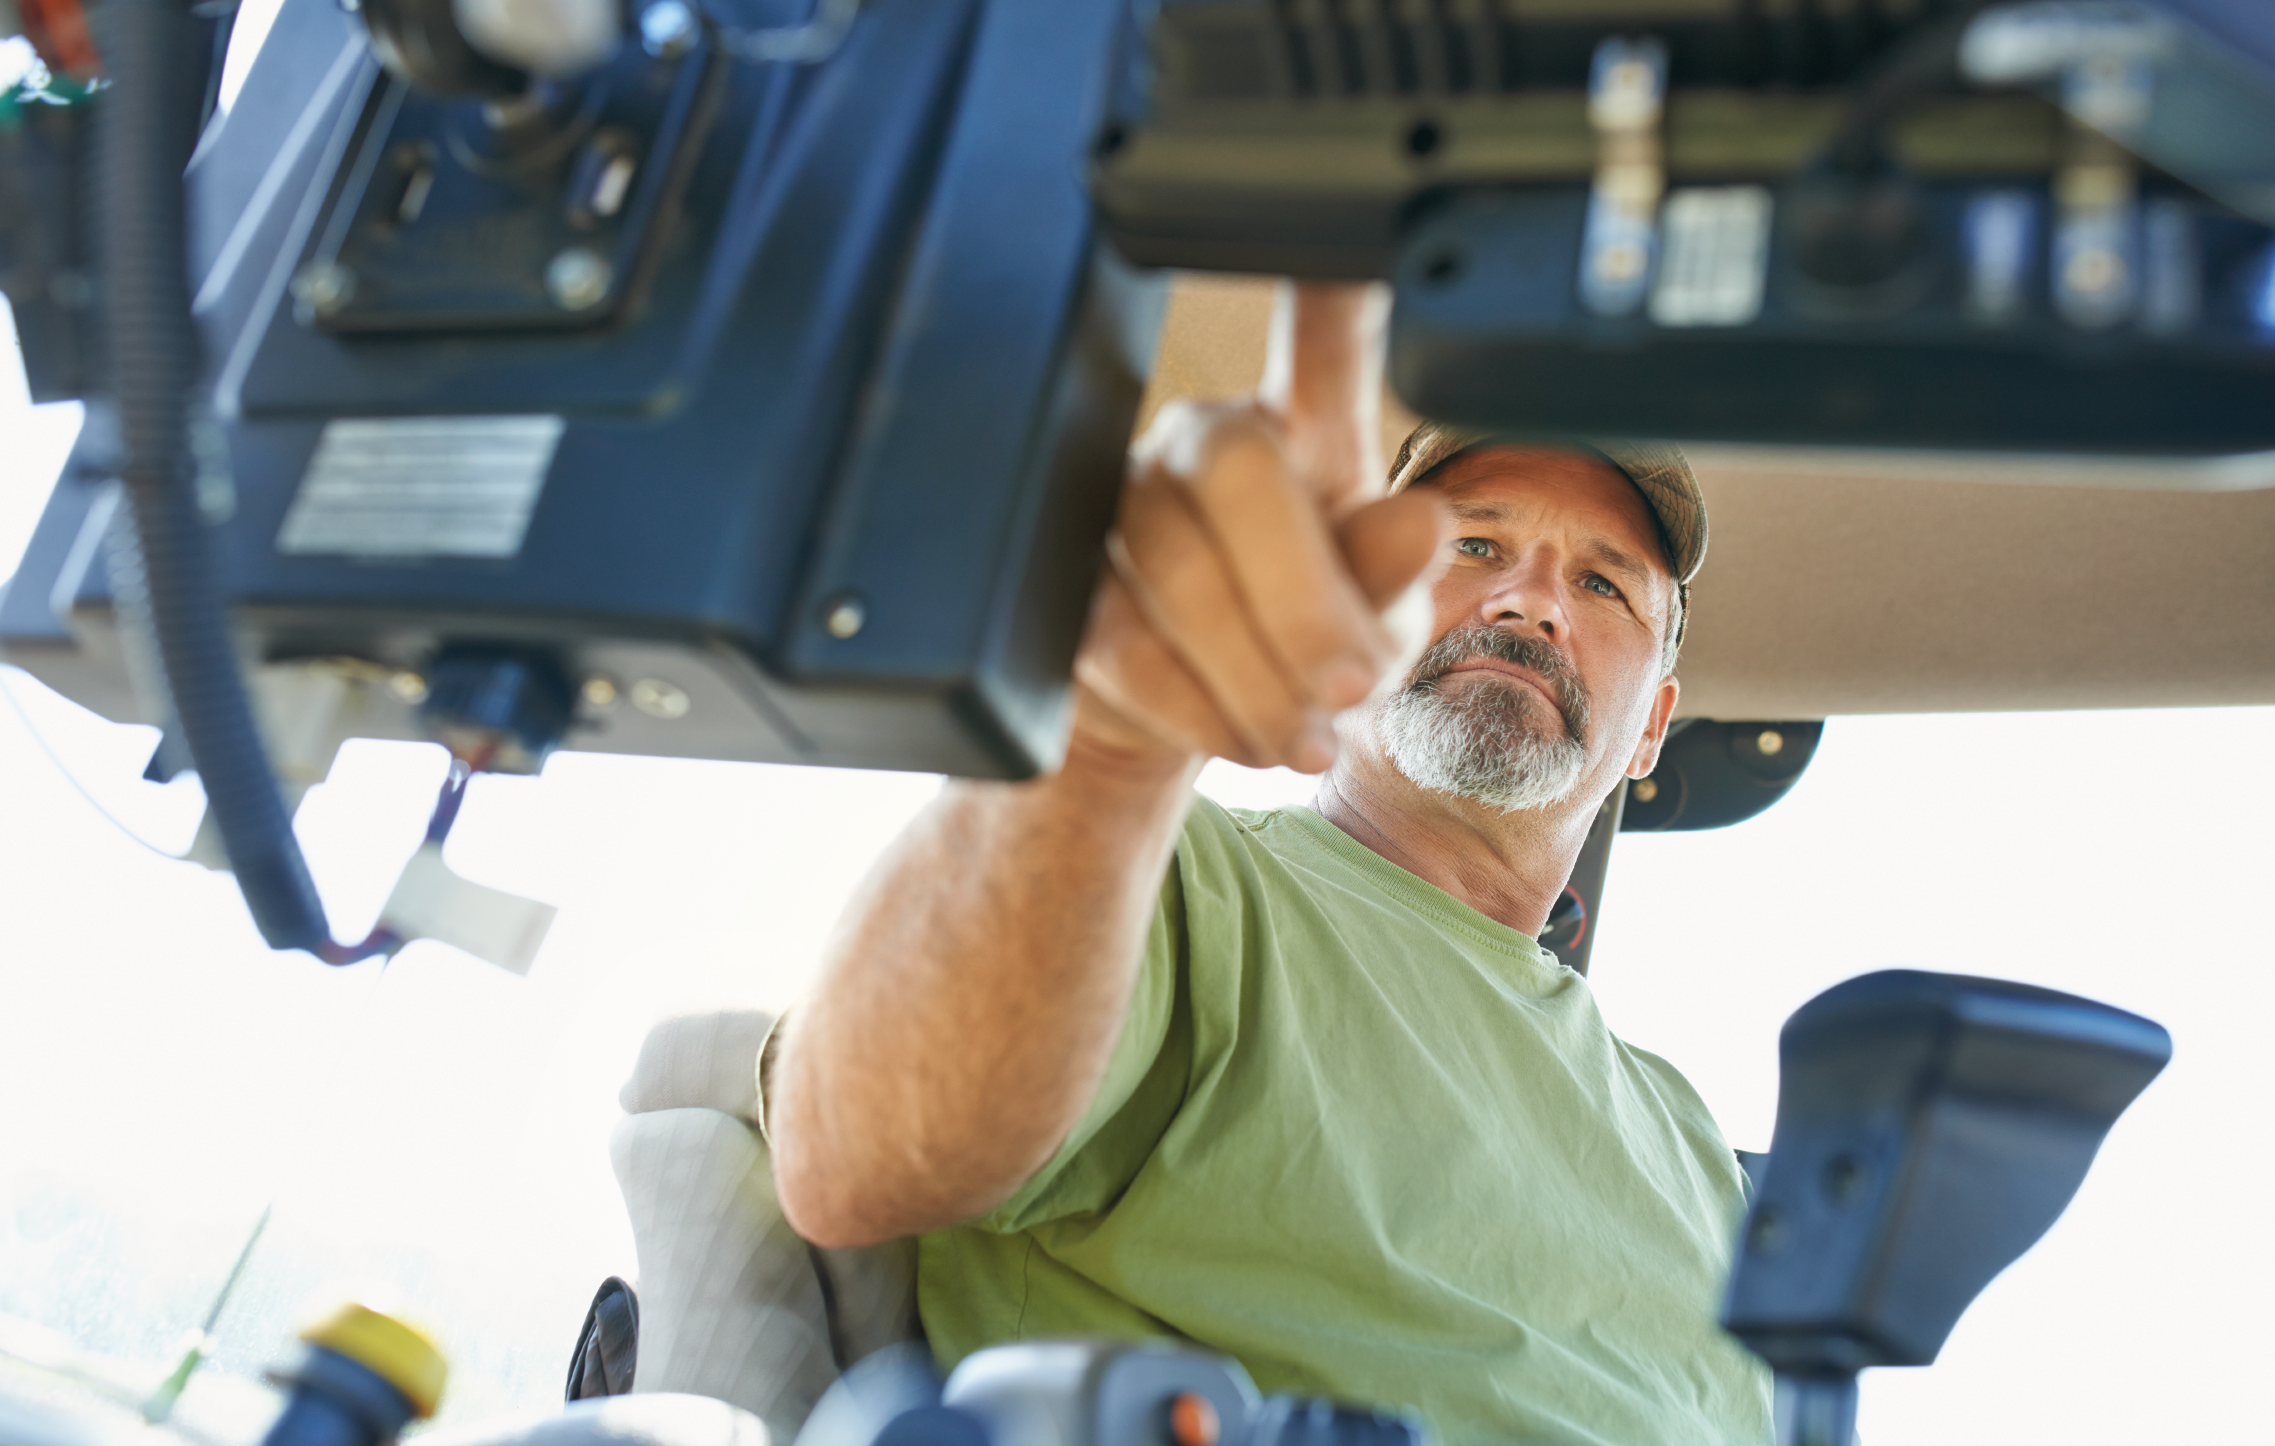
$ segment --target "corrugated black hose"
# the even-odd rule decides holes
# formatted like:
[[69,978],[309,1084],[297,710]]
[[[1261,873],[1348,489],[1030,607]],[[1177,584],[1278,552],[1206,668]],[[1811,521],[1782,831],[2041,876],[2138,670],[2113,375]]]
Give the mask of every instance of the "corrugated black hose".
[[122,472],[147,582],[151,620],[167,690],[241,892],[264,939],[275,949],[304,949],[343,963],[348,952],[335,945],[265,754],[218,593],[206,524],[199,511],[188,414],[200,371],[187,272],[183,174],[193,147],[204,90],[205,30],[181,0],[104,0],[97,14],[106,85],[97,108],[95,191],[110,379],[122,431]]

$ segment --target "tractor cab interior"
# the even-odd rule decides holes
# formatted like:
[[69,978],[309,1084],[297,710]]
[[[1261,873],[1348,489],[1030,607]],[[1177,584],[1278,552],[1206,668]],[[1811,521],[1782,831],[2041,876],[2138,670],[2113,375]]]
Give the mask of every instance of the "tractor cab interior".
[[[0,1206],[0,1446],[384,1446],[400,1430],[463,1446],[1407,1446],[1427,1436],[1404,1402],[1261,1395],[1238,1362],[1186,1347],[1026,1342],[934,1375],[914,1308],[913,1244],[812,1250],[775,1206],[758,1096],[772,1023],[797,1000],[866,867],[948,776],[1025,780],[1060,763],[1074,658],[1132,435],[1169,402],[1253,393],[1283,278],[1383,281],[1394,291],[1384,454],[1422,417],[1515,437],[1678,437],[1713,518],[1660,764],[1608,797],[1540,941],[1581,974],[1627,1047],[1675,1060],[1741,1147],[1752,1192],[1717,1321],[1780,1376],[1780,1442],[2233,1439],[2258,1423],[2270,1179],[2246,1139],[2269,1086],[2263,826],[2275,789],[2275,170],[2275,32],[2251,5],[1867,0],[1159,0],[274,0],[0,0],[0,276],[23,373],[0,372]],[[1197,787],[1232,807],[1302,804],[1310,780],[1212,763]]]

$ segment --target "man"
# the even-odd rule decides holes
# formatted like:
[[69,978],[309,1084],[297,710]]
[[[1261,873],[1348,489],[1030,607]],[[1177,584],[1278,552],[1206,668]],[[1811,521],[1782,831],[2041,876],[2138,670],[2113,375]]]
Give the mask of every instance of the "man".
[[[1305,288],[1293,313],[1294,361],[1269,402],[1168,417],[1138,450],[1077,675],[1077,710],[1066,765],[1031,785],[953,785],[903,839],[851,907],[816,995],[790,1017],[766,1105],[783,1209],[808,1240],[837,1247],[918,1234],[922,1319],[944,1365],[997,1340],[1071,1334],[1177,1334],[1238,1357],[1264,1387],[1419,1408],[1447,1441],[1707,1444],[1767,1438],[1767,1377],[1711,1324],[1741,1192],[1735,1162],[1699,1098],[1670,1066],[1613,1038],[1581,981],[1534,942],[1603,797],[1653,767],[1678,695],[1672,666],[1706,526],[1694,483],[1672,449],[1551,450],[1493,445],[1427,427],[1409,442],[1387,499],[1367,458],[1379,385],[1380,298],[1351,289]],[[1325,773],[1314,810],[1234,815],[1190,793],[1208,755]],[[1421,612],[1426,653],[1397,636]]]

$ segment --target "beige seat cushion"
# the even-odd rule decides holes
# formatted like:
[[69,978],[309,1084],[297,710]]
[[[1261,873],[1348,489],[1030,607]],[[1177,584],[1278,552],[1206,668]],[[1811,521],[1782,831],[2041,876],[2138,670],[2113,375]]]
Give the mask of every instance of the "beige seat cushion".
[[889,1345],[922,1339],[916,1315],[914,1240],[855,1250],[813,1250],[790,1229],[778,1206],[763,1138],[756,1127],[759,1058],[776,1018],[762,1011],[731,1011],[668,1018],[651,1030],[619,1099],[628,1114],[611,1137],[611,1156],[632,1222],[638,1257],[641,1328],[634,1391],[689,1393],[731,1403],[762,1418],[777,1441],[788,1442],[839,1371]]

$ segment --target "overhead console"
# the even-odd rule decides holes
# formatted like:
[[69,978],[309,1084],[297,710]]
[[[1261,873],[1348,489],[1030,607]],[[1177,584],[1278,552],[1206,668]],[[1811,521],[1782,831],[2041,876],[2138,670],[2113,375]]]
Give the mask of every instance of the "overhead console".
[[[1392,381],[1416,412],[1509,433],[2185,459],[2205,479],[2261,478],[2275,434],[2275,54],[2266,20],[2231,6],[1901,1],[1811,8],[1727,0],[1160,0],[754,0],[729,21],[681,0],[544,0],[526,7],[286,0],[232,111],[195,136],[216,17],[149,0],[110,0],[113,40],[99,56],[43,20],[40,102],[0,140],[0,268],[38,399],[88,398],[92,422],[0,608],[0,649],[70,697],[168,732],[155,772],[197,766],[241,880],[255,859],[269,939],[308,942],[321,924],[271,773],[319,779],[345,736],[439,738],[470,768],[533,769],[556,746],[1020,777],[1053,767],[1063,745],[1068,679],[1158,331],[1167,266],[1393,280]],[[1715,672],[1704,633],[1694,708],[1725,718],[1824,715],[1773,668]],[[255,664],[260,717],[236,678],[238,657]]]
[[2275,448],[2275,411],[2262,404],[2275,373],[2275,101],[2259,63],[2170,7],[1919,3],[1828,8],[1633,0],[1550,6],[1479,0],[1436,6],[1332,6],[1321,0],[1166,0],[1094,153],[1093,187],[1117,247],[1147,264],[1394,278],[1400,293],[1391,369],[1398,392],[1424,416],[1513,430],[1886,447],[2204,455]]

